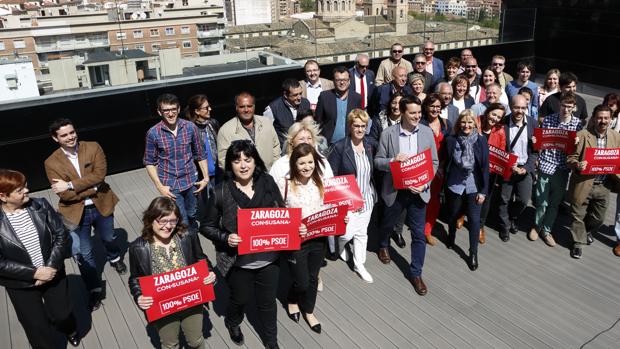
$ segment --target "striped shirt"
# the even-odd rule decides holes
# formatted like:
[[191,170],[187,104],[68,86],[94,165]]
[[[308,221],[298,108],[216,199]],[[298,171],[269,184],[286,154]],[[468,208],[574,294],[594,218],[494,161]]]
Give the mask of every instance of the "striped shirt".
[[11,213],[5,213],[15,233],[26,249],[34,266],[38,268],[45,265],[41,250],[41,247],[38,233],[30,215],[26,208],[17,212]]
[[[556,170],[566,170],[566,161],[567,155],[564,151],[556,149],[548,149],[546,150],[542,150],[538,159],[539,167],[540,171],[548,175],[553,175]],[[543,121],[542,128],[555,128],[564,129],[572,131],[579,131],[582,127],[581,120],[576,117],[571,117],[570,121],[566,123],[561,122],[559,113],[555,113],[547,116]]]
[[177,134],[175,136],[162,121],[154,126],[147,132],[146,141],[146,148],[144,156],[144,165],[151,165],[156,166],[159,179],[164,186],[169,186],[171,190],[184,191],[190,188],[198,179],[194,160],[199,161],[207,159],[204,149],[200,141],[199,129],[192,123],[183,119],[178,119],[177,124]]
[[371,175],[372,167],[365,153],[365,149],[361,152],[354,151],[355,156],[356,174],[356,181],[360,189],[362,196],[364,199],[364,206],[360,212],[364,212],[373,207],[374,206],[370,203],[374,203],[375,193],[371,180]]

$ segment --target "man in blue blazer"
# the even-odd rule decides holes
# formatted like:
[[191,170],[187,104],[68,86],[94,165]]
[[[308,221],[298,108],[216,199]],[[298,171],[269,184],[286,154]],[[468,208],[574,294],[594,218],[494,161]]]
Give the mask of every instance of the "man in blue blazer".
[[[426,59],[427,63],[427,71],[432,74],[431,87],[435,86],[438,82],[443,80],[444,76],[444,65],[442,60],[438,58],[434,57],[435,46],[432,41],[426,41],[423,46],[423,53]],[[432,70],[429,68],[432,67]]]
[[361,96],[355,92],[350,91],[350,75],[348,70],[343,66],[336,66],[333,73],[335,88],[331,90],[321,92],[318,99],[316,111],[316,121],[320,124],[323,135],[327,140],[330,145],[344,138],[348,132],[346,125],[346,117],[351,110],[361,107]]
[[406,222],[412,234],[410,274],[408,278],[418,295],[424,295],[428,292],[421,276],[425,257],[426,245],[424,230],[426,211],[426,206],[430,199],[430,184],[399,190],[394,189],[390,166],[390,162],[395,161],[402,162],[419,153],[431,148],[433,170],[435,174],[439,163],[433,132],[429,127],[419,123],[422,115],[420,100],[412,95],[401,98],[399,105],[401,112],[401,123],[392,126],[383,131],[378,150],[374,160],[376,169],[384,172],[381,192],[381,196],[385,204],[385,209],[381,227],[382,235],[380,239],[379,258],[382,263],[387,264],[391,261],[389,251],[390,237],[393,231],[394,225],[398,220],[403,210],[407,209]]
[[366,54],[359,54],[356,58],[356,62],[355,66],[349,69],[349,73],[351,81],[350,88],[349,86],[350,91],[358,93],[362,98],[361,108],[366,110],[371,97],[375,88],[374,79],[375,81],[375,75],[373,71],[369,69],[369,56]]

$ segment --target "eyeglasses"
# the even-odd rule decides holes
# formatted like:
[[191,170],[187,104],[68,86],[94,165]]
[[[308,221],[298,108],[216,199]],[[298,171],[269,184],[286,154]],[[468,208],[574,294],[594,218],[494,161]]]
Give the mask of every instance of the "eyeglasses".
[[402,50],[392,50],[392,53],[401,53],[404,51]]
[[176,108],[160,109],[160,111],[163,115],[164,114],[178,113],[178,107]]
[[416,65],[420,64],[418,65],[426,64],[426,62],[415,62]]
[[364,65],[358,64],[357,66],[360,68],[365,69],[363,68],[367,68],[370,66],[368,65]]
[[345,83],[350,81],[350,79],[334,79],[335,82],[340,83]]
[[422,50],[427,51],[434,51],[434,49],[432,48],[425,48]]
[[466,65],[465,68],[477,68],[477,65]]
[[368,126],[365,124],[352,124],[351,126],[356,129],[364,129]]
[[441,105],[429,105],[428,108],[431,109],[441,109]]
[[199,110],[208,110],[212,108],[209,106],[206,106],[197,108]]
[[504,66],[504,63],[492,63],[493,66]]
[[166,220],[162,219],[156,219],[155,221],[161,226],[168,226],[166,225],[176,226],[179,220],[178,218],[176,219],[170,219]]

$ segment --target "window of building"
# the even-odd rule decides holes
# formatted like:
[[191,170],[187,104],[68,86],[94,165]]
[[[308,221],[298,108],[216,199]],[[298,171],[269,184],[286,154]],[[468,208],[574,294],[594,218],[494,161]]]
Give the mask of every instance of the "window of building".
[[137,44],[136,46],[135,44],[135,49],[136,49],[140,50],[145,51],[145,47],[144,44]]
[[165,28],[165,33],[168,37],[169,36],[175,35],[175,31],[173,27],[167,27],[169,28]]
[[5,46],[4,41],[0,41],[0,51],[5,50]]
[[141,30],[134,30],[133,33],[133,38],[143,38],[143,31]]
[[184,27],[181,27],[181,34],[190,34],[190,27],[186,26],[182,26]]
[[155,43],[157,44],[152,44],[151,47],[153,52],[157,52],[159,51],[161,47],[159,43]]
[[116,32],[116,39],[119,40],[125,40],[126,38],[126,33],[124,32]]
[[158,37],[159,35],[159,29],[150,29],[150,36],[153,37]]
[[192,45],[191,41],[183,41],[182,46],[183,44],[183,48],[188,48],[188,49],[192,47]]
[[18,40],[13,40],[13,44],[14,48],[18,49],[21,48],[26,48],[25,41],[20,39]]

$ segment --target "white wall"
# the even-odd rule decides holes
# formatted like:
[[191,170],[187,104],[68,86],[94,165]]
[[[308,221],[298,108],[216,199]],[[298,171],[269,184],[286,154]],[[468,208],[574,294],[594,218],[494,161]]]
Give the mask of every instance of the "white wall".
[[272,5],[271,0],[234,0],[234,21],[235,25],[241,25],[265,23],[271,23],[272,21],[271,12],[272,14],[271,7]]
[[[16,62],[0,63],[0,103],[5,102],[9,102],[18,99],[33,97],[39,96],[39,92],[32,62]],[[8,81],[7,77],[17,76],[17,89],[10,89],[8,85]]]

